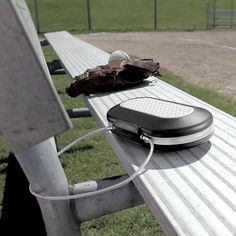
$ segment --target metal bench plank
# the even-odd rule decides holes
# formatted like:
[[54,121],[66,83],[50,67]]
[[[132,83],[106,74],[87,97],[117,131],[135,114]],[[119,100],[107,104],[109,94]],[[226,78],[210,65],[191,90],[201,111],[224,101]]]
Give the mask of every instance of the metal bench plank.
[[0,100],[1,104],[0,109],[0,129],[4,139],[13,152],[20,152],[46,139],[66,130],[71,127],[71,123],[53,85],[48,71],[46,67],[46,63],[27,7],[23,0],[3,0],[0,5],[1,18],[0,25],[1,42],[0,53],[0,78]]
[[[58,37],[53,33],[46,33],[45,36],[49,43],[54,45],[55,51],[58,55],[60,59],[63,58],[62,62],[65,68],[72,78],[77,75],[83,72],[90,67],[94,67],[102,63],[106,64],[108,59],[109,55],[102,50],[95,47],[83,41],[77,42],[76,38],[65,31],[60,31],[62,32],[57,32]],[[63,43],[64,47],[60,47]],[[64,44],[65,39],[67,44]]]
[[[236,205],[235,201],[236,195],[236,120],[235,118],[204,102],[154,77],[150,77],[148,85],[127,90],[110,93],[103,93],[85,97],[88,106],[93,115],[101,126],[107,126],[106,112],[113,106],[125,100],[139,96],[155,97],[184,103],[204,107],[212,112],[214,119],[215,133],[210,142],[194,148],[173,152],[164,152],[156,150],[152,159],[149,164],[146,172],[138,177],[134,181],[136,186],[144,198],[150,209],[161,225],[167,235],[234,235],[236,232]],[[107,62],[109,54],[64,32],[46,34],[47,39],[54,49],[72,77],[81,73],[87,69]],[[148,151],[147,149],[109,133],[107,137],[119,159],[130,175],[142,162]]]

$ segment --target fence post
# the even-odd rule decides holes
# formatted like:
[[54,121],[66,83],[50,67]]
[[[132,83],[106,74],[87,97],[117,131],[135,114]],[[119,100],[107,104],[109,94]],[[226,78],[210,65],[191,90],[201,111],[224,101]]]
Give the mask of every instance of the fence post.
[[233,26],[233,16],[234,4],[233,0],[231,0],[231,17],[230,28],[234,27]]
[[39,0],[34,0],[35,14],[35,21],[37,33],[40,33],[40,27],[39,16],[38,1]]
[[209,0],[206,0],[206,29],[210,28],[209,27]]
[[156,31],[157,27],[157,0],[154,0],[154,28]]
[[92,29],[91,25],[91,21],[90,8],[90,0],[87,0],[87,11],[88,23],[88,27],[90,31]]
[[216,0],[213,0],[213,24],[212,25],[214,29],[216,25]]

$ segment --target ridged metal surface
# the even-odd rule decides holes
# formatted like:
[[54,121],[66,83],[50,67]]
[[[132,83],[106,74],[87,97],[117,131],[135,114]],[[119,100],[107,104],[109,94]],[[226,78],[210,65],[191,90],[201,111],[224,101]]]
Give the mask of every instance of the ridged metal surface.
[[[145,85],[127,90],[111,93],[93,95],[85,98],[89,108],[100,125],[105,126],[108,124],[106,117],[107,111],[113,106],[128,99],[138,97],[155,97],[167,100],[203,107],[209,110],[214,115],[214,127],[215,131],[213,136],[208,143],[189,149],[178,151],[160,151],[156,150],[149,164],[146,172],[135,179],[135,184],[154,215],[162,226],[167,235],[225,235],[236,235],[236,120],[235,118],[172,86],[154,77],[150,77]],[[109,56],[107,53],[71,36],[67,32],[47,33],[46,37],[57,53],[66,67],[69,74],[73,77],[96,65],[105,64]],[[108,134],[107,137],[117,155],[129,174],[131,174],[142,162],[148,153],[148,149],[117,137],[112,134]]]
[[71,123],[55,89],[52,85],[52,81],[49,73],[47,69],[46,62],[29,12],[26,4],[24,0],[5,0],[0,2],[0,16],[1,14],[0,27],[1,42],[0,53],[0,118],[0,129],[4,140],[12,152],[19,153],[45,140],[66,130],[71,127]]

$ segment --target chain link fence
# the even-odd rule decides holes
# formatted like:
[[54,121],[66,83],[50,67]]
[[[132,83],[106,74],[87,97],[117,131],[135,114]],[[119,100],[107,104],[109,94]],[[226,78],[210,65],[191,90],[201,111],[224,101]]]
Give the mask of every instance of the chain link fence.
[[208,8],[208,27],[210,28],[214,28],[218,27],[223,28],[235,28],[236,24],[236,0],[229,0],[225,1],[219,0],[209,0],[207,8]]
[[[115,1],[107,0],[26,0],[30,9],[38,31],[42,33],[50,31],[64,30],[81,32],[92,31],[134,31],[157,30],[163,31],[168,30],[201,30],[216,27],[219,23],[220,12],[216,10],[225,8],[230,11],[234,5],[233,0],[174,0],[117,0]],[[235,23],[235,18],[231,18],[231,23],[232,27]],[[225,21],[224,25],[229,23]]]

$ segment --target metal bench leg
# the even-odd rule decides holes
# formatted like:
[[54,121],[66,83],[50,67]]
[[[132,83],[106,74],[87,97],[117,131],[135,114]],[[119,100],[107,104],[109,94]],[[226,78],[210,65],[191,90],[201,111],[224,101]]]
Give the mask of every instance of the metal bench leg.
[[60,61],[58,60],[54,60],[50,62],[47,62],[47,66],[51,75],[63,74],[67,74],[66,73],[64,69],[61,65]]
[[[17,159],[19,163],[30,183],[32,190],[43,195],[53,196],[60,195],[69,195],[68,183],[62,167],[57,155],[55,144],[53,139],[48,139],[20,153],[15,154]],[[79,235],[79,226],[75,220],[73,215],[71,209],[70,201],[50,201],[46,200],[38,199],[39,206],[40,206],[48,236],[69,236]]]
[[88,108],[75,108],[71,109],[67,109],[67,114],[68,114],[70,118],[77,118],[86,117],[90,117],[92,116]]

